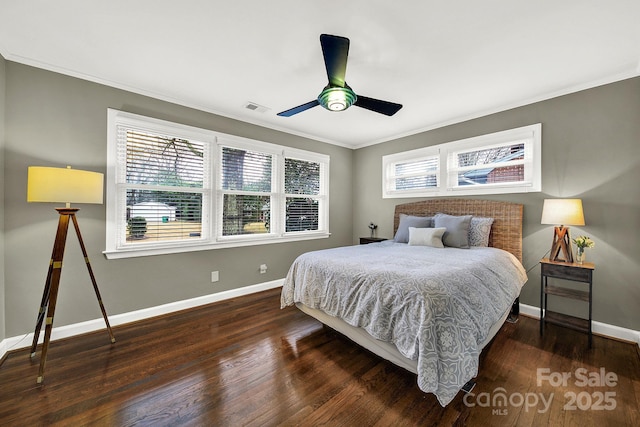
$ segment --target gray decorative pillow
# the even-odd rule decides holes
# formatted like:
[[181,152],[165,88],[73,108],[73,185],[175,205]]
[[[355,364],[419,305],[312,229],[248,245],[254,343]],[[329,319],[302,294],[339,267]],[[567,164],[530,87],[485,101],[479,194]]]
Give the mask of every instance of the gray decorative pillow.
[[411,246],[428,246],[438,248],[444,248],[442,241],[442,237],[446,229],[444,228],[419,228],[409,227],[409,235],[410,235],[408,244]]
[[475,217],[475,216],[471,218],[469,232],[469,245],[479,247],[487,247],[489,243],[489,238],[494,218],[480,217]]
[[435,215],[434,220],[434,224],[436,228],[444,227],[448,230],[443,234],[443,242],[445,246],[460,248],[469,248],[469,229],[472,216],[471,215],[459,216],[454,216],[440,213]]
[[412,216],[404,214],[400,214],[399,220],[399,224],[398,228],[394,237],[394,241],[398,243],[408,243],[409,239],[409,227],[422,228],[428,228],[433,227],[433,217],[422,217]]

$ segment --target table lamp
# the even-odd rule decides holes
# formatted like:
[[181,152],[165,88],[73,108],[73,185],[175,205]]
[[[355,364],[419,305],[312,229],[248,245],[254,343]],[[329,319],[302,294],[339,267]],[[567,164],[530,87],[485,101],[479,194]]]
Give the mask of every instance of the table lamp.
[[549,258],[552,261],[558,261],[571,263],[574,262],[571,242],[568,225],[584,226],[585,222],[581,199],[545,199],[544,201],[541,222],[543,224],[555,225],[553,241]]
[[100,308],[113,344],[115,341],[82,238],[76,217],[77,208],[71,208],[71,203],[82,203],[103,204],[103,174],[94,172],[65,168],[43,167],[33,166],[28,168],[27,202],[34,202],[65,203],[67,207],[55,209],[59,212],[59,221],[39,312],[31,348],[31,357],[35,356],[36,349],[41,328],[46,315],[45,333],[37,383],[42,383],[44,376],[44,371],[55,311],[69,221],[73,223]]

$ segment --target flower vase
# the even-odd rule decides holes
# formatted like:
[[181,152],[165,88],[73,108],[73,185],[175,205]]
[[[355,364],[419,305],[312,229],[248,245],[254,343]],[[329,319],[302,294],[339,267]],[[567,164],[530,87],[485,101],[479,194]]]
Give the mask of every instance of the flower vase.
[[582,248],[578,247],[577,249],[576,262],[579,264],[583,264],[585,260],[586,256],[586,254],[584,248]]

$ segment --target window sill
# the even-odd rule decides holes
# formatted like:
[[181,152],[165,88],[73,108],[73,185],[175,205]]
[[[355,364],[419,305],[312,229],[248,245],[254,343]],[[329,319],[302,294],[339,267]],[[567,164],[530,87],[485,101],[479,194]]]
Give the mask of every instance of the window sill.
[[223,249],[241,247],[293,242],[311,240],[322,239],[330,237],[330,233],[319,232],[319,233],[292,236],[290,235],[276,238],[235,241],[229,241],[213,243],[207,243],[187,245],[180,245],[168,247],[148,247],[140,248],[134,247],[117,250],[105,250],[103,253],[107,259],[118,259],[170,254],[219,249]]
[[383,199],[392,198],[432,197],[465,196],[473,196],[497,194],[510,194],[534,192],[541,192],[541,187],[535,186],[529,183],[517,183],[509,185],[503,185],[469,186],[450,188],[445,188],[434,190],[397,192],[383,192]]

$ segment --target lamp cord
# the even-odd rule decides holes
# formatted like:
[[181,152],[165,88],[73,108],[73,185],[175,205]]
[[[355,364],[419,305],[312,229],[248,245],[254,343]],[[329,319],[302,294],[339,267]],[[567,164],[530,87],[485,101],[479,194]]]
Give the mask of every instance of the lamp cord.
[[[507,317],[506,321],[510,323],[517,323],[518,319],[518,315],[516,314],[510,313]],[[526,274],[528,278],[528,273],[532,271],[535,267],[536,268],[539,263],[540,262],[536,262],[533,266],[526,270]],[[552,251],[548,250],[542,257],[543,258]],[[518,303],[518,308],[519,306],[519,301]]]
[[[536,268],[539,263],[539,261],[532,266],[528,269],[526,271],[527,274],[535,268]],[[541,258],[541,259],[546,257],[550,252],[552,250],[548,250]]]
[[31,333],[27,333],[14,344],[11,347],[7,348],[7,352],[11,351],[17,348],[30,334]]

